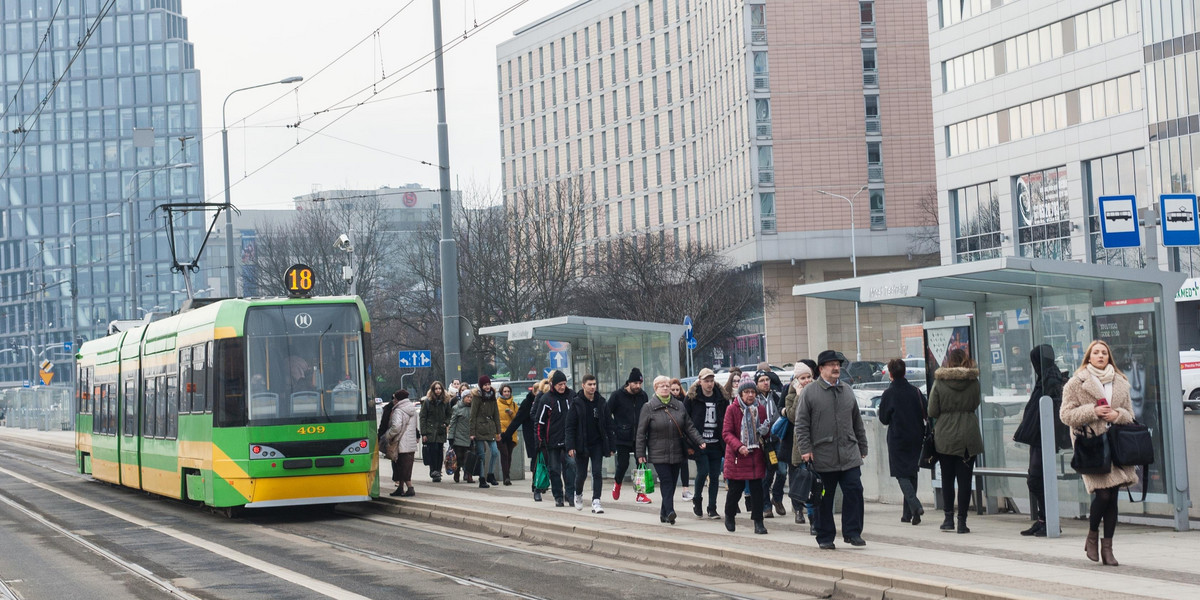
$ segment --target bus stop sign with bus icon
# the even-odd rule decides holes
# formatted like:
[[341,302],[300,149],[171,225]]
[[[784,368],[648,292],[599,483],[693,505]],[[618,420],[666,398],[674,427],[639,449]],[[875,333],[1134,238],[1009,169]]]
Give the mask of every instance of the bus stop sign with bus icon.
[[1124,248],[1135,248],[1141,246],[1140,228],[1138,224],[1136,200],[1134,195],[1122,195],[1118,196],[1101,196],[1098,200],[1100,212],[1100,217],[1102,246],[1107,249]]
[[1193,194],[1162,194],[1160,198],[1162,229],[1162,239],[1164,247],[1200,246],[1200,224],[1197,220],[1197,196]]

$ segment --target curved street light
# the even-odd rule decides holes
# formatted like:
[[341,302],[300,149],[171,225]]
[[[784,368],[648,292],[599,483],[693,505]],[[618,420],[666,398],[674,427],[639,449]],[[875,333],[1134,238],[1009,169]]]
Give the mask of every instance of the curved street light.
[[[854,205],[853,200],[863,191],[867,189],[868,185],[863,185],[852,197],[848,198],[844,196],[821,190],[816,190],[819,194],[840,198],[848,202],[850,206],[851,261],[852,263],[852,277],[857,278],[857,268],[855,234]],[[854,304],[855,316],[856,356],[856,361],[862,361],[859,319],[859,301],[855,300]]]
[[297,83],[303,81],[303,76],[291,76],[280,80],[236,89],[226,96],[222,106],[222,142],[224,173],[225,220],[225,240],[228,295],[232,297],[237,295],[234,267],[233,232],[231,210],[229,162],[228,143],[228,134],[226,116],[226,108],[230,97],[239,92],[273,85]]

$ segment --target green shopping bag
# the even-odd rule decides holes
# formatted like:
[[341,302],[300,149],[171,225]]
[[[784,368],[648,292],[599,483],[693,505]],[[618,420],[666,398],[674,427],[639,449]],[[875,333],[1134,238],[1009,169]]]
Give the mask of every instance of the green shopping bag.
[[550,488],[548,469],[546,465],[546,457],[544,453],[539,453],[534,478],[534,487],[539,491],[543,492]]
[[639,493],[648,494],[655,492],[654,474],[652,469],[644,465],[636,468],[634,475],[635,492]]

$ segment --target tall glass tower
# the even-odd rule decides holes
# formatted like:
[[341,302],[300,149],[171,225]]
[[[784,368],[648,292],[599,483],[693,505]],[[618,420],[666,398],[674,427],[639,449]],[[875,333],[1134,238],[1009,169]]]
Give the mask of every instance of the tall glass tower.
[[[154,207],[167,203],[202,202],[200,75],[196,69],[179,0],[3,0],[0,4],[0,87],[3,109],[0,124],[0,387],[42,383],[37,371],[43,359],[55,363],[54,384],[72,380],[69,341],[91,339],[103,335],[110,321],[178,307],[184,285],[182,277],[172,273],[165,215]],[[197,249],[205,231],[202,213],[176,218],[176,245],[184,255]]]

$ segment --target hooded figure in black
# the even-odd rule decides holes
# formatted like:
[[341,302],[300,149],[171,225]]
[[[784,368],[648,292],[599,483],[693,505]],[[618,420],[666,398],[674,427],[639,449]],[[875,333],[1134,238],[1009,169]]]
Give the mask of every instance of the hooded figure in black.
[[922,392],[906,380],[906,365],[902,359],[893,359],[886,365],[892,384],[883,392],[878,410],[878,419],[881,424],[888,426],[887,439],[890,475],[897,479],[904,497],[904,506],[902,512],[902,522],[918,525],[924,512],[923,508],[916,495],[918,481],[919,461],[927,427],[927,404]]
[[1059,415],[1062,399],[1063,377],[1056,365],[1054,351],[1050,345],[1042,344],[1031,350],[1030,358],[1036,378],[1035,386],[1025,407],[1021,421],[1013,437],[1013,441],[1029,445],[1029,463],[1027,483],[1030,495],[1031,513],[1038,518],[1031,527],[1022,531],[1021,535],[1042,537],[1046,535],[1045,496],[1042,462],[1042,449],[1040,412],[1039,407],[1040,399],[1043,395],[1051,397],[1056,450],[1071,448],[1069,429],[1062,422]]

